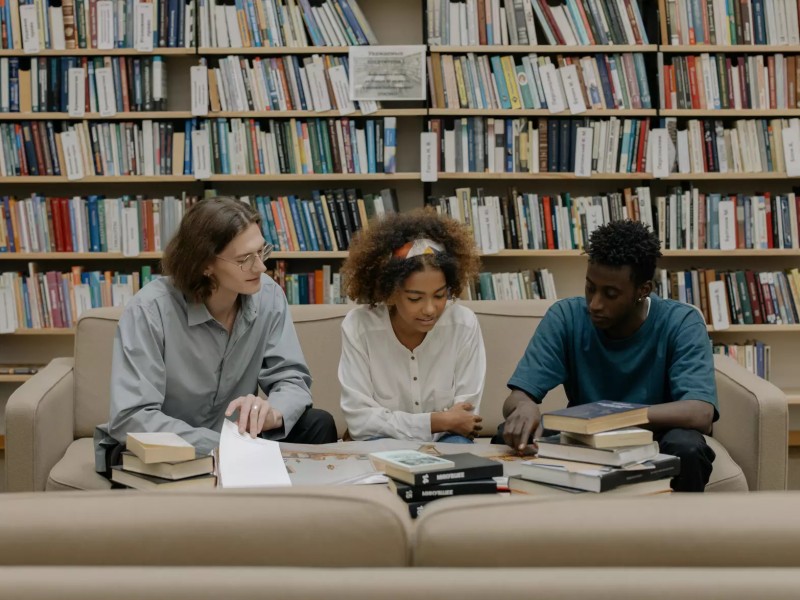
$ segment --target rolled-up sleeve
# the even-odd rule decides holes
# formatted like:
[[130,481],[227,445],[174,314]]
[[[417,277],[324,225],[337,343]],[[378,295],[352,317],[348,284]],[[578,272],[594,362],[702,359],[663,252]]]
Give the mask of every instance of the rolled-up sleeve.
[[284,429],[264,432],[263,437],[270,439],[281,439],[289,433],[302,415],[313,404],[310,389],[312,380],[289,311],[285,296],[281,288],[275,285],[273,299],[266,348],[258,379],[259,385],[267,396],[270,402],[283,416]]
[[108,429],[109,434],[120,443],[125,443],[127,434],[133,432],[174,432],[194,446],[199,454],[209,454],[219,444],[219,434],[213,430],[201,427],[194,427],[182,420],[169,416],[162,411],[166,387],[166,372],[164,358],[164,331],[160,315],[153,307],[132,303],[125,310],[120,320],[115,336],[112,362],[110,411]]

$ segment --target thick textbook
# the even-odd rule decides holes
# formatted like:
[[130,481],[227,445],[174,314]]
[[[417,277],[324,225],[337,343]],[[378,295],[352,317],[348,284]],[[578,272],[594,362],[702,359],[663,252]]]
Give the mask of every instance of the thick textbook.
[[592,434],[615,429],[643,424],[648,422],[646,405],[605,400],[574,406],[544,414],[542,418],[542,424],[545,429],[586,434]]

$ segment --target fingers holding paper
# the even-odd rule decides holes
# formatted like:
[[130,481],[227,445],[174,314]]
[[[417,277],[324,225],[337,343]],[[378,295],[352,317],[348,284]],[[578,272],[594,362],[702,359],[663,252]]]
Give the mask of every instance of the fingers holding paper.
[[238,411],[237,426],[240,434],[249,433],[253,439],[263,431],[275,429],[283,425],[283,415],[267,401],[252,394],[234,399],[229,405],[226,411],[226,418]]

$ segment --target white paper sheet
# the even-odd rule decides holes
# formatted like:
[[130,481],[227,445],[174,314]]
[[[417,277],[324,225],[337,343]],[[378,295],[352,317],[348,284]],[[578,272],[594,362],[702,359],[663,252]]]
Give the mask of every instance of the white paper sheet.
[[219,487],[228,488],[250,488],[259,487],[290,486],[291,482],[280,449],[279,443],[259,438],[250,438],[248,434],[240,435],[236,424],[226,419],[222,427],[219,450]]

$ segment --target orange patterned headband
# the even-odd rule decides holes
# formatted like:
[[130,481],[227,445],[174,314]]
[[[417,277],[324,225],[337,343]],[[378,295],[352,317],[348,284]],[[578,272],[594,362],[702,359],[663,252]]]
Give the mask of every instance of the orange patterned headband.
[[431,254],[444,251],[444,246],[427,238],[421,238],[407,243],[393,251],[391,256],[401,259],[408,259],[418,255]]

